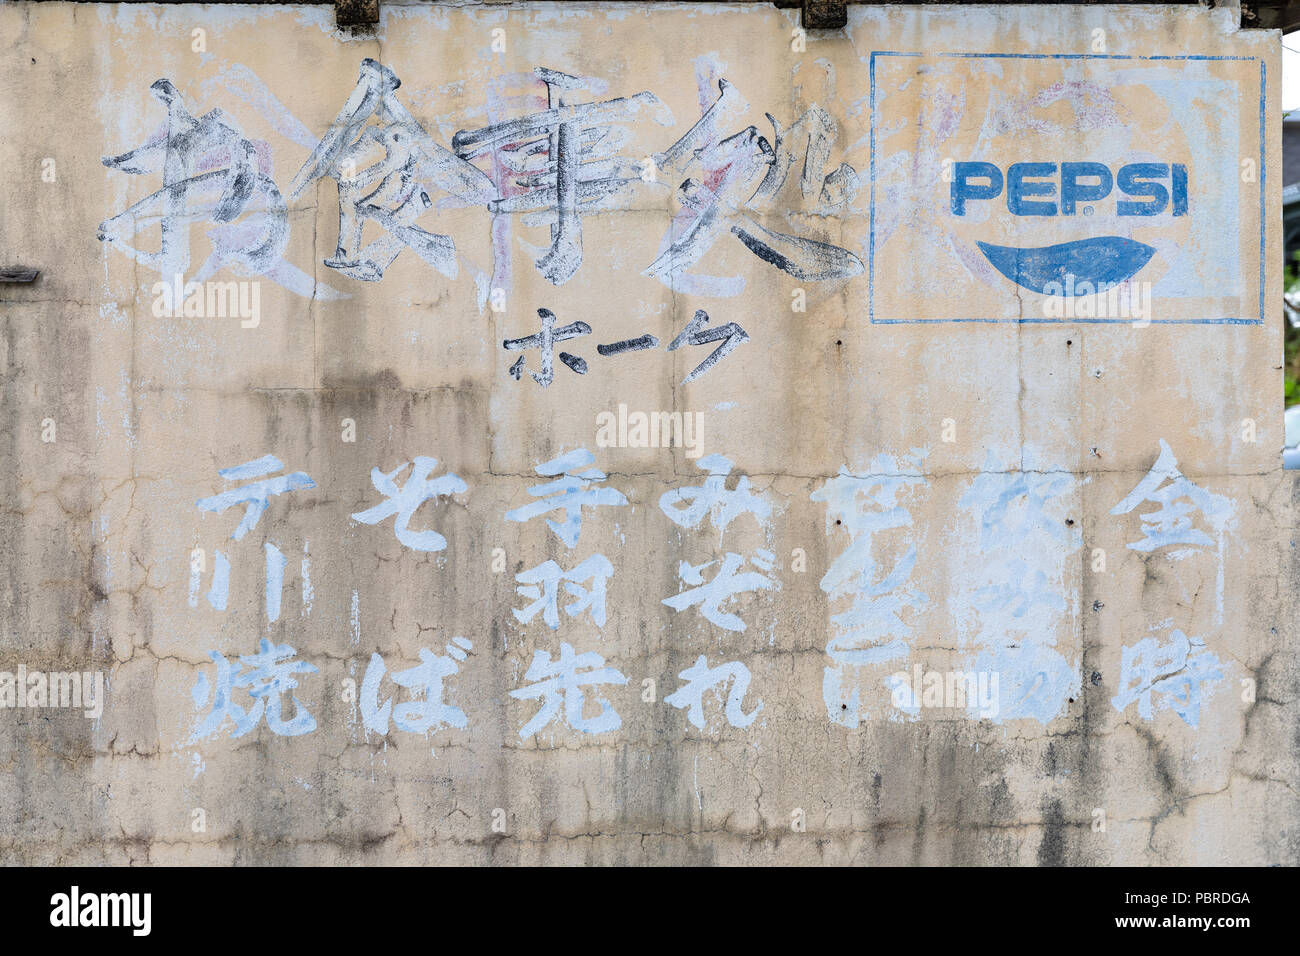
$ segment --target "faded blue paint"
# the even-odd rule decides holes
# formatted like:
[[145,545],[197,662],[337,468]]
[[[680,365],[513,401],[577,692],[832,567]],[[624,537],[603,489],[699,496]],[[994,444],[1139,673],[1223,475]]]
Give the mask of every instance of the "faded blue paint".
[[1071,288],[1077,290],[1087,283],[1087,294],[1104,291],[1135,276],[1157,251],[1153,247],[1137,241],[1115,236],[1106,236],[1057,244],[1039,248],[1014,248],[981,241],[976,243],[989,261],[1001,274],[1021,287],[1043,294],[1063,295],[1067,275],[1075,278]]
[[[661,601],[679,612],[692,605],[699,605],[701,613],[713,624],[728,630],[741,632],[746,629],[745,623],[737,614],[722,610],[722,604],[738,594],[758,590],[780,589],[779,582],[757,571],[737,572],[747,562],[743,556],[732,552],[727,552],[712,579],[705,583],[702,571],[718,562],[710,561],[694,566],[684,561],[679,564],[679,577],[684,583],[695,586]],[[770,571],[775,565],[775,556],[770,552],[759,548],[751,562],[762,571]]]
[[750,480],[745,474],[738,477],[734,491],[726,487],[727,478],[733,467],[733,461],[720,454],[714,454],[698,459],[697,466],[708,474],[702,485],[683,487],[663,493],[658,500],[660,510],[677,525],[687,528],[696,528],[707,514],[714,528],[724,530],[731,521],[746,513],[754,515],[761,527],[765,527],[771,515],[772,506],[764,497],[751,491]]
[[[246,505],[244,517],[230,537],[239,541],[257,524],[268,505],[270,497],[296,490],[315,488],[315,482],[302,471],[289,474],[266,479],[238,488],[230,489],[217,495],[200,499],[195,503],[201,510],[220,513],[233,505]],[[219,470],[218,474],[228,481],[258,477],[283,469],[284,464],[270,454],[241,465]]]
[[215,610],[224,612],[228,606],[230,565],[229,561],[225,554],[219,550],[214,552],[214,564],[213,579],[207,597],[209,603]]
[[[386,500],[364,511],[352,514],[352,519],[371,526],[395,515],[394,530],[398,541],[413,551],[434,552],[445,549],[447,542],[444,536],[433,530],[409,531],[409,522],[419,507],[425,502],[439,497],[462,494],[469,488],[459,476],[451,472],[431,479],[430,475],[439,462],[435,457],[417,456],[413,462],[403,463],[389,473],[383,473],[377,467],[372,469],[371,480],[375,489],[385,496]],[[400,488],[396,485],[396,477],[410,466],[411,474]]]
[[283,574],[288,561],[281,551],[268,541],[265,545],[265,600],[267,617],[270,624],[275,622],[280,618],[283,586]]
[[846,467],[810,495],[812,501],[826,504],[826,534],[848,533],[849,544],[837,555],[820,581],[820,587],[832,602],[851,597],[851,607],[830,617],[833,632],[825,648],[833,663],[823,669],[823,698],[829,721],[854,729],[866,715],[861,708],[861,694],[858,686],[845,696],[845,668],[879,664],[904,657],[909,649],[906,640],[913,630],[901,617],[905,610],[920,612],[930,604],[926,593],[907,587],[917,560],[917,550],[910,544],[903,556],[888,572],[880,567],[873,550],[877,533],[911,527],[911,513],[899,503],[899,496],[915,486],[928,486],[918,467],[926,452],[916,451],[909,466],[904,466],[893,455],[878,454],[865,474],[855,474]]
[[541,610],[546,625],[554,630],[559,625],[558,606],[559,583],[563,582],[568,593],[576,599],[563,607],[568,617],[576,617],[589,608],[593,621],[602,628],[606,621],[605,599],[607,579],[613,575],[613,565],[604,555],[596,553],[566,573],[556,561],[549,560],[516,576],[518,594],[533,599],[533,603],[522,609],[512,609],[513,616],[521,623],[528,623]]
[[973,648],[971,666],[959,668],[998,676],[999,700],[996,714],[988,715],[993,722],[1030,718],[1044,724],[1061,714],[1082,685],[1078,666],[1055,645],[1066,630],[1062,625],[1071,605],[1064,592],[1065,558],[1082,547],[1082,535],[1065,524],[1064,516],[1049,512],[1057,500],[1073,492],[1077,480],[1070,472],[1042,467],[1034,448],[1021,449],[1021,465],[1017,470],[1001,471],[991,451],[983,470],[963,493],[958,505],[975,520],[979,536],[972,555],[977,564],[965,578],[952,604],[959,626],[958,643]]
[[575,547],[580,533],[582,507],[623,506],[629,504],[623,494],[615,489],[596,486],[607,478],[606,473],[591,467],[596,459],[587,449],[580,448],[537,466],[534,470],[543,477],[560,476],[555,480],[529,487],[530,493],[542,499],[506,512],[505,518],[511,521],[526,522],[537,516],[560,510],[565,512],[565,520],[560,522],[547,518],[547,524],[569,548]]
[[[392,698],[379,702],[380,685],[387,667],[379,654],[372,653],[363,681],[360,704],[364,727],[368,730],[381,735],[387,735],[390,712],[394,726],[400,731],[423,734],[445,727],[464,729],[469,724],[464,710],[444,700],[443,678],[455,675],[460,668],[452,657],[433,654],[430,650],[421,648],[419,654],[421,663],[415,667],[392,673],[391,680],[397,685],[411,690],[411,699],[394,707]],[[465,660],[464,650],[457,649],[458,659]],[[470,642],[460,639],[465,649],[473,648]]]
[[607,699],[595,698],[601,709],[597,716],[589,718],[582,716],[586,700],[582,687],[627,683],[627,678],[614,668],[605,666],[605,659],[593,651],[576,655],[571,645],[566,642],[561,645],[560,657],[553,662],[548,652],[536,650],[524,678],[533,684],[510,691],[510,696],[522,700],[541,700],[541,705],[532,718],[519,731],[520,739],[527,739],[561,717],[572,728],[584,733],[597,734],[617,730],[621,725],[621,718]]
[[1198,727],[1203,698],[1212,694],[1215,686],[1225,679],[1223,665],[1200,638],[1189,638],[1180,630],[1174,629],[1167,643],[1151,636],[1121,650],[1120,690],[1110,701],[1121,712],[1134,702],[1138,702],[1138,713],[1144,720],[1151,721],[1157,710],[1171,709],[1191,727]]
[[689,722],[699,729],[705,728],[703,697],[705,692],[729,682],[730,686],[724,709],[725,717],[732,727],[744,728],[753,723],[763,705],[760,699],[752,711],[745,713],[742,707],[743,700],[751,681],[750,671],[741,661],[734,661],[709,668],[705,655],[700,655],[692,666],[681,672],[678,677],[688,682],[672,694],[664,698],[664,702],[679,709],[686,709]]
[[[238,663],[233,664],[217,651],[210,651],[209,656],[216,665],[215,685],[212,691],[212,709],[196,728],[189,743],[209,737],[221,730],[228,718],[234,723],[233,738],[241,737],[254,729],[265,715],[268,729],[280,736],[297,736],[312,732],[316,726],[315,718],[292,696],[295,712],[293,718],[285,719],[282,714],[282,695],[293,691],[298,685],[295,674],[317,673],[317,668],[305,662],[290,660],[296,652],[288,645],[276,645],[263,637],[258,654],[241,656]],[[207,702],[210,690],[207,676],[201,672],[191,695],[197,710]],[[254,703],[246,709],[233,702],[233,689],[244,688]]]

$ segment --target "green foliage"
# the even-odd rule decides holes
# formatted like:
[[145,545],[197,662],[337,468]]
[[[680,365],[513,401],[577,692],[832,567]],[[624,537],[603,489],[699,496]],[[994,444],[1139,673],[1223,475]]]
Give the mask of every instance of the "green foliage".
[[[1284,408],[1300,402],[1300,329],[1294,328],[1288,318],[1284,318]],[[1284,294],[1289,294],[1300,303],[1300,250],[1293,254],[1292,261],[1285,264],[1284,271]]]

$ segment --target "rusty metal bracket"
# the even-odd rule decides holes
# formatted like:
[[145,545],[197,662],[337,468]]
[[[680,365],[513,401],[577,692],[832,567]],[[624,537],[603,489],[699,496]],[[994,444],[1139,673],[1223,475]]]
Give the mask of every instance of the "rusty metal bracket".
[[1280,29],[1284,34],[1300,26],[1300,0],[1241,0],[1241,25],[1243,29]]
[[827,29],[836,30],[845,27],[847,23],[846,0],[803,0],[802,15],[801,21],[803,28],[808,30],[819,29]]
[[379,0],[333,0],[336,17],[336,25],[341,26],[353,26],[375,24],[379,23]]

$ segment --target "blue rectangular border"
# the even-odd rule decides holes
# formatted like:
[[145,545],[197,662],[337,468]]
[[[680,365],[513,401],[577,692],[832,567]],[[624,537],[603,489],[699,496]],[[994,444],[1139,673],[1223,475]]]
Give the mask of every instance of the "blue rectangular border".
[[869,58],[870,150],[870,175],[868,275],[868,302],[869,324],[945,324],[949,323],[1016,324],[1133,324],[1132,318],[1015,318],[881,319],[874,315],[874,266],[877,139],[876,134],[877,108],[876,57],[916,57],[931,56],[959,58],[1054,59],[1078,60],[1085,59],[1106,59],[1152,61],[1231,61],[1258,62],[1260,69],[1259,132],[1260,153],[1258,166],[1260,209],[1259,317],[1250,319],[1226,317],[1216,318],[1151,320],[1151,324],[1194,325],[1265,325],[1265,277],[1267,217],[1266,212],[1266,63],[1262,58],[1245,56],[1188,55],[1054,54],[1008,53],[942,53],[887,51],[872,51]]

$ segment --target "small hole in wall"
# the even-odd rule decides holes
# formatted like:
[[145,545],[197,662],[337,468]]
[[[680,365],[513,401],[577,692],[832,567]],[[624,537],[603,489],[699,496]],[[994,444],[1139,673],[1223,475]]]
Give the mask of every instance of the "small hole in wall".
[[1072,344],[1072,340],[1067,340],[1067,346],[1071,346]]
[[838,346],[842,345],[842,340],[837,339],[836,344]]
[[1070,518],[1066,518],[1065,523],[1069,526],[1073,526],[1074,522],[1074,519]]
[[846,710],[847,709],[847,705],[846,704],[842,704],[842,710]]
[[842,520],[840,519],[836,519],[836,522],[835,522],[837,526],[842,524]]

